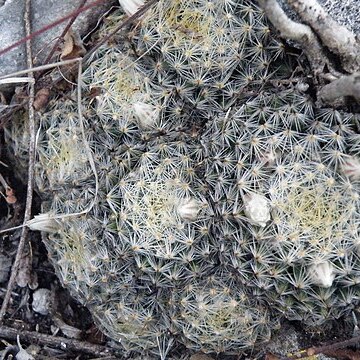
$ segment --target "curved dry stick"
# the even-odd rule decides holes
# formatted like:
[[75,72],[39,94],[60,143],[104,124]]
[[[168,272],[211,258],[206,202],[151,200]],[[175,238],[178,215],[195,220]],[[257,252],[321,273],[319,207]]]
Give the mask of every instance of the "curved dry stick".
[[86,6],[85,6],[74,11],[59,19],[28,35],[16,42],[10,45],[5,48],[0,50],[0,56],[6,53],[20,45],[35,37],[44,32],[45,32],[54,27],[69,19],[70,19],[87,10],[95,6],[96,6],[105,1],[106,0],[96,0]]
[[326,56],[324,55],[322,47],[312,30],[309,26],[291,20],[280,6],[276,0],[258,0],[259,4],[274,27],[280,32],[280,36],[286,39],[292,40],[299,44],[307,57],[315,74],[319,74],[322,73],[326,65],[329,65]]
[[[44,61],[43,65],[48,64],[50,61],[56,50],[66,34],[72,25],[75,21],[79,13],[78,13],[73,16],[65,27],[62,33],[58,38]],[[78,10],[80,10],[85,4],[87,0],[82,0],[80,4],[77,9]],[[42,74],[38,74],[37,79],[40,75]]]
[[[24,220],[24,225],[31,219],[31,210],[33,194],[34,171],[35,155],[35,116],[33,104],[34,104],[35,90],[35,84],[33,82],[29,84],[29,97],[28,108],[30,141],[29,146],[29,154],[28,177],[26,201]],[[11,296],[12,290],[14,286],[24,249],[26,238],[29,230],[25,225],[22,230],[15,259],[13,264],[4,299],[0,311],[0,322],[2,321],[7,309]],[[31,0],[26,0],[26,6],[24,18],[25,26],[27,35],[31,34],[30,11]],[[30,38],[26,43],[27,61],[29,70],[33,67],[32,58],[31,42]],[[27,75],[34,80],[34,74],[32,71]]]
[[16,340],[17,336],[20,335],[21,340],[30,343],[45,345],[62,350],[81,352],[95,356],[104,357],[106,356],[107,358],[113,354],[116,354],[116,350],[102,345],[94,344],[84,341],[46,334],[39,333],[34,331],[20,330],[1,325],[0,328],[0,337],[10,340]]
[[103,38],[101,40],[98,44],[94,47],[84,56],[83,60],[84,64],[95,52],[97,50],[121,29],[131,23],[138,18],[139,18],[147,11],[157,2],[160,0],[150,0],[144,4],[139,10],[132,15],[127,18],[126,20],[121,23],[111,32]]
[[355,34],[346,28],[346,27],[339,24],[334,20],[331,17],[316,0],[287,0],[290,6],[294,9],[301,19],[311,27],[320,38],[325,46],[331,50],[335,54],[340,56],[344,70],[350,73],[360,71],[360,41],[356,38]]
[[319,105],[331,105],[338,99],[342,97],[349,96],[354,97],[357,102],[360,102],[360,73],[357,73],[346,76],[342,76],[340,79],[335,80],[321,88],[318,93],[318,97]]
[[360,340],[360,336],[357,336],[347,340],[334,343],[320,346],[316,347],[312,347],[297,353],[291,355],[286,357],[282,357],[281,360],[290,360],[299,359],[316,355],[339,349],[358,344]]

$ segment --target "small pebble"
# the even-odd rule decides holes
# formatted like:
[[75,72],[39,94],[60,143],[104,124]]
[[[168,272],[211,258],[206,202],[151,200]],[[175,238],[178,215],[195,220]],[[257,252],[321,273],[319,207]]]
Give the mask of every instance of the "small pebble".
[[49,289],[44,288],[40,288],[33,293],[33,296],[32,307],[34,311],[42,315],[47,315],[49,312],[50,299],[50,295],[51,293]]

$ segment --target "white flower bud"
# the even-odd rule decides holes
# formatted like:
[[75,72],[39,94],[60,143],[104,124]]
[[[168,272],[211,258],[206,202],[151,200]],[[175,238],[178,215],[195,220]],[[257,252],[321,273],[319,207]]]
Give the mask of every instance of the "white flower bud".
[[245,213],[246,217],[254,224],[265,228],[267,222],[270,220],[270,208],[268,200],[262,195],[254,193],[244,195]]
[[135,116],[138,121],[139,125],[143,128],[148,128],[154,125],[159,115],[159,113],[155,106],[141,102],[137,102],[133,104],[133,108]]
[[347,156],[341,166],[341,172],[351,180],[360,180],[360,158],[353,156]]
[[326,288],[331,287],[335,277],[333,265],[330,262],[326,261],[321,263],[315,264],[309,267],[308,272],[311,279],[314,285],[315,285]]
[[121,6],[128,16],[130,16],[137,12],[144,4],[144,1],[142,0],[119,0]]
[[276,163],[275,162],[277,158],[277,154],[271,150],[270,150],[261,157],[261,159],[264,163],[268,165],[272,165]]
[[41,214],[34,216],[34,218],[30,220],[26,223],[26,225],[30,230],[37,231],[41,231],[45,232],[54,233],[58,231],[58,226],[57,221],[53,219],[51,215],[47,213],[43,213],[45,214]]
[[180,203],[177,208],[177,211],[179,215],[183,220],[192,221],[196,220],[198,213],[200,210],[200,206],[199,202],[194,199],[189,198],[182,201]]
[[309,88],[309,84],[302,82],[300,82],[296,84],[296,89],[301,92],[306,92]]

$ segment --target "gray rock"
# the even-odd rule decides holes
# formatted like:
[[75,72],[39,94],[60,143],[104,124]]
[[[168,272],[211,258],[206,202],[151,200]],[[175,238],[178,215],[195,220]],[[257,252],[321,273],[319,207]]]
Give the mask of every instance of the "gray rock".
[[[25,0],[0,0],[0,49],[3,49],[21,39],[25,36],[24,16],[25,6]],[[31,0],[31,14],[32,32],[36,31],[75,10],[79,5],[82,0]],[[54,44],[57,38],[62,32],[69,20],[68,20],[35,37],[32,41],[34,64],[41,64]],[[0,57],[0,76],[12,73],[27,68],[25,44],[23,44],[10,51]],[[104,1],[103,3],[86,11],[79,16],[73,25],[72,29],[81,36],[85,35],[97,22],[101,15],[112,5],[113,1]],[[0,92],[9,88],[8,86],[0,85]]]
[[[288,323],[284,323],[279,331],[275,333],[271,340],[264,346],[265,353],[269,353],[277,356],[288,357],[289,354],[294,355],[305,348],[299,345],[299,340],[303,335],[291,325]],[[316,359],[323,360],[336,360],[336,359],[320,354],[316,356]],[[309,348],[312,345],[308,345]]]
[[49,312],[51,294],[50,290],[45,288],[41,288],[36,290],[33,294],[33,296],[32,307],[34,311],[42,315],[47,315]]
[[281,328],[272,338],[265,346],[265,352],[267,352],[278,355],[287,356],[288,354],[292,354],[296,353],[299,349],[298,333],[293,326],[288,324],[284,324]]
[[359,36],[360,36],[360,21],[359,23],[360,15],[360,8],[358,0],[318,0],[319,2],[327,11],[333,18],[335,20],[339,23],[345,26]]
[[[360,36],[360,24],[359,20],[360,16],[360,8],[357,0],[318,0],[318,1],[330,15],[333,19],[342,25],[346,26],[347,28]],[[299,20],[299,19],[289,7],[286,0],[278,0],[286,12],[294,19]]]

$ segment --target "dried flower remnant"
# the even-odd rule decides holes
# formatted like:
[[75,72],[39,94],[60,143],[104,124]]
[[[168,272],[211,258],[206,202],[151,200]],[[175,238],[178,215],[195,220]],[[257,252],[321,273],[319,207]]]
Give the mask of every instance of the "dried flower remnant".
[[133,104],[134,113],[137,119],[140,126],[141,127],[145,129],[150,128],[154,126],[159,116],[159,111],[155,106],[141,102],[137,102]]
[[44,214],[35,215],[32,219],[28,221],[26,225],[31,229],[29,230],[37,231],[41,231],[51,233],[56,232],[59,228],[59,227],[56,221],[52,215],[48,213],[44,213]]
[[360,158],[356,156],[348,156],[344,158],[344,162],[341,165],[341,169],[342,173],[346,176],[352,181],[356,181],[360,180]]
[[250,222],[261,227],[265,227],[267,222],[270,220],[270,210],[269,201],[262,195],[254,193],[244,195],[245,215],[249,218]]
[[119,0],[121,6],[128,16],[132,16],[134,14],[144,5],[144,1],[142,0]]
[[313,283],[314,284],[321,287],[327,288],[331,287],[335,278],[334,268],[332,264],[330,262],[326,261],[327,262],[322,262],[318,264],[314,264],[310,266],[308,270],[309,276],[310,276]]
[[190,221],[195,221],[197,217],[200,210],[200,205],[198,201],[194,199],[190,198],[188,199],[184,199],[179,201],[179,206],[177,207],[177,211],[180,217],[185,220]]

